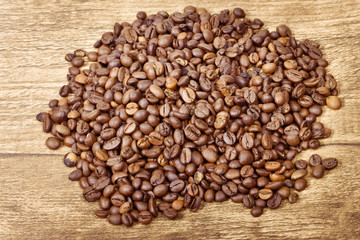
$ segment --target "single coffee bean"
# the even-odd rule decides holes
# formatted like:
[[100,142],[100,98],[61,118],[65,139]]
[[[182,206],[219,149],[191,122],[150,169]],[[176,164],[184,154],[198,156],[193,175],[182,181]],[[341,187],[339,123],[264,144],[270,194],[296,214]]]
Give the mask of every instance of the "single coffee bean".
[[299,170],[294,171],[292,175],[291,174],[291,179],[294,180],[295,180],[305,177],[307,174],[308,173],[307,170],[303,169],[299,169]]
[[152,217],[153,218],[151,213],[148,211],[140,211],[139,216],[138,214],[138,219],[137,219],[140,223],[144,224],[148,224],[152,221]]
[[310,166],[313,167],[320,165],[322,165],[322,159],[318,154],[314,154],[310,156],[309,163]]
[[295,190],[299,191],[303,191],[307,186],[307,181],[305,179],[301,178],[299,179],[298,179],[294,182],[294,186]]
[[334,110],[338,110],[341,106],[341,102],[339,98],[336,96],[330,96],[326,98],[326,103],[328,107]]
[[312,176],[318,179],[323,177],[325,172],[325,167],[322,165],[316,165],[318,166],[314,166],[312,170]]
[[107,210],[96,210],[95,213],[96,216],[100,218],[105,218],[109,215],[109,211]]
[[271,189],[261,189],[258,194],[259,198],[263,200],[267,200],[271,198],[273,195],[273,193]]
[[177,217],[178,213],[174,208],[169,208],[167,209],[166,209],[163,211],[163,215],[167,218],[171,220],[175,219]]
[[291,193],[288,200],[289,200],[289,203],[292,204],[296,203],[298,199],[298,194],[296,193]]
[[280,205],[282,200],[282,196],[281,198],[280,194],[276,193],[268,200],[267,201],[267,206],[272,209],[278,208]]
[[261,216],[263,213],[263,209],[262,207],[254,206],[251,210],[251,214],[252,216],[257,217]]
[[108,216],[108,220],[110,224],[116,225],[120,225],[121,223],[121,215],[119,214],[112,214]]
[[54,150],[58,149],[61,145],[61,144],[60,140],[54,137],[49,137],[46,141],[46,145],[49,149]]
[[78,159],[76,155],[77,154],[75,154],[71,152],[69,153],[67,153],[64,157],[64,164],[68,167],[72,167],[76,166],[77,161]]
[[79,169],[77,169],[75,170],[69,174],[69,179],[72,181],[76,181],[80,180],[80,179],[83,175],[82,176],[82,171]]
[[94,187],[88,187],[84,189],[83,196],[87,201],[91,202],[95,201],[99,199],[101,195],[101,192],[96,191],[96,190],[92,188]]
[[199,196],[195,196],[190,205],[190,211],[195,212],[200,208],[201,204],[201,198]]
[[327,158],[322,161],[322,165],[324,166],[326,170],[330,170],[335,168],[338,164],[338,160],[335,158]]
[[299,169],[306,169],[308,164],[307,163],[305,160],[297,160],[296,162],[295,160],[295,164],[294,162],[296,168]]
[[245,195],[247,196],[244,196],[242,200],[245,207],[250,208],[252,208],[254,206],[255,202],[254,198],[250,195]]
[[180,211],[183,207],[184,204],[182,200],[174,200],[176,201],[172,202],[171,207],[177,211]]

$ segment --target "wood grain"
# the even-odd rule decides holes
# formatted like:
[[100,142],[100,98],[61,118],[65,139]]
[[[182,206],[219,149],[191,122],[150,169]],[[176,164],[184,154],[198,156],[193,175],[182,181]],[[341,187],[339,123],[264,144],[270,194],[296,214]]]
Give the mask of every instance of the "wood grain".
[[[51,1],[8,1],[0,0],[0,185],[0,239],[148,239],[360,239],[360,180],[359,176],[360,134],[360,92],[359,87],[360,67],[360,0],[344,0],[340,1],[322,0],[315,1],[305,0],[240,2],[235,0],[209,1],[205,2],[198,0],[173,2],[164,0],[92,1],[81,0]],[[218,12],[225,8],[242,7],[250,18],[259,17],[271,31],[279,24],[284,23],[290,27],[297,39],[310,38],[320,43],[326,58],[330,63],[328,71],[336,77],[344,107],[337,111],[325,108],[320,120],[333,131],[332,136],[322,142],[324,146],[316,151],[307,151],[297,157],[305,159],[315,152],[325,157],[337,157],[341,165],[319,180],[310,179],[308,188],[300,194],[300,201],[294,205],[285,203],[276,211],[267,210],[259,219],[251,217],[248,210],[241,205],[228,202],[220,204],[205,204],[198,213],[183,212],[178,220],[170,221],[160,217],[147,226],[138,224],[131,228],[112,226],[105,221],[92,215],[97,206],[83,201],[78,183],[67,181],[69,170],[62,164],[62,154],[69,150],[64,147],[54,153],[43,146],[47,135],[41,132],[41,126],[34,118],[37,112],[47,109],[48,100],[57,97],[58,90],[66,81],[67,64],[63,59],[66,53],[79,48],[90,50],[94,42],[106,31],[110,31],[115,21],[133,21],[138,10],[155,13],[160,9],[172,12],[181,10],[188,4],[205,7],[211,12]]]

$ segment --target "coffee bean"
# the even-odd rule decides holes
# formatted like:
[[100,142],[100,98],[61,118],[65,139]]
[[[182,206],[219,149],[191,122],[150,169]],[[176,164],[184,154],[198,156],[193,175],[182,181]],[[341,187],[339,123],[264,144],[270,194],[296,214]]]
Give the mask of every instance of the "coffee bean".
[[314,167],[322,164],[322,159],[318,154],[314,154],[310,156],[309,163],[311,167]]
[[279,207],[281,203],[282,199],[280,195],[277,193],[275,193],[271,198],[267,200],[267,206],[272,209],[275,209]]
[[78,181],[83,175],[82,176],[82,171],[79,169],[77,169],[75,170],[69,174],[69,179],[72,181]]
[[106,218],[108,216],[109,212],[108,210],[96,210],[95,213],[96,216],[100,218]]
[[262,200],[266,200],[270,199],[273,195],[273,193],[271,189],[261,189],[258,194],[259,196]]
[[140,212],[137,219],[140,223],[144,224],[148,224],[152,221],[152,217],[153,218],[151,213],[148,211],[140,211]]
[[299,170],[294,171],[292,175],[291,174],[291,179],[294,180],[295,180],[305,177],[307,174],[308,173],[307,170],[303,169],[299,169]]
[[170,183],[170,190],[173,192],[180,192],[185,188],[185,184],[183,180],[179,179],[175,180]]
[[324,166],[326,170],[330,170],[335,168],[338,164],[338,160],[335,158],[327,158],[322,161],[322,165]]
[[46,145],[49,149],[54,150],[58,149],[61,145],[61,144],[60,140],[54,137],[49,137],[46,141]]
[[84,189],[83,196],[87,201],[91,202],[95,201],[99,199],[101,195],[101,192],[96,191],[96,190],[92,188],[94,187],[88,187]]
[[120,225],[121,223],[121,215],[119,214],[112,214],[108,216],[108,220],[110,224],[116,225]]
[[201,153],[205,160],[207,160],[209,162],[214,162],[218,159],[218,155],[214,149],[208,148],[204,148],[206,149],[203,149]]
[[247,196],[244,196],[242,200],[245,207],[250,208],[252,208],[254,206],[255,202],[254,198],[250,195],[245,195]]
[[328,107],[334,110],[338,110],[341,106],[341,102],[339,98],[336,96],[330,96],[326,98],[326,103]]
[[305,160],[297,160],[296,162],[295,160],[295,164],[294,162],[296,168],[299,169],[306,169],[308,164],[307,163]]
[[64,164],[68,167],[72,167],[76,166],[77,161],[78,159],[76,155],[77,154],[75,154],[71,152],[69,153],[67,153],[64,157]]
[[257,217],[261,216],[263,213],[263,209],[262,207],[254,206],[251,210],[251,214],[252,216]]
[[288,199],[290,204],[293,204],[297,202],[298,198],[298,194],[296,193],[292,193],[291,195],[290,193],[289,199]]
[[174,208],[169,208],[167,209],[166,209],[163,211],[163,215],[167,218],[171,220],[175,219],[177,217],[178,213]]
[[222,191],[220,191],[222,190],[218,191],[215,193],[215,197],[214,198],[215,202],[222,202],[226,200],[227,199],[227,195]]
[[191,103],[195,101],[196,95],[195,93],[191,88],[187,87],[185,88],[181,88],[179,89],[179,93],[184,102],[189,103]]
[[128,213],[124,213],[121,217],[121,221],[125,226],[129,227],[133,225],[134,221],[132,216]]
[[318,178],[318,179],[323,177],[325,172],[325,167],[322,165],[316,165],[318,166],[314,166],[312,170],[312,176],[316,178]]
[[[326,104],[330,109],[339,109],[342,101],[338,99],[337,81],[325,69],[328,65],[318,44],[310,40],[296,41],[287,25],[280,25],[272,32],[262,28],[264,24],[261,20],[246,18],[243,9],[224,10],[219,13],[211,14],[205,9],[186,6],[183,12],[168,13],[164,11],[149,15],[142,11],[138,12],[134,22],[115,23],[112,32],[105,32],[94,45],[96,51],[86,52],[80,48],[64,57],[70,64],[67,77],[68,82],[59,89],[60,99],[52,99],[48,104],[50,111],[37,114],[36,119],[42,123],[43,131],[53,135],[46,140],[46,145],[51,149],[57,149],[63,144],[72,149],[64,158],[64,165],[77,168],[69,176],[69,180],[78,180],[86,201],[99,201],[100,210],[94,212],[97,216],[108,219],[111,224],[131,226],[136,220],[147,225],[161,210],[167,218],[174,219],[184,207],[196,212],[203,202],[221,202],[231,198],[233,202],[243,202],[255,217],[261,216],[264,208],[278,208],[284,198],[295,203],[298,197],[290,188],[300,191],[306,189],[307,162],[303,160],[294,161],[297,154],[303,150],[320,148],[320,139],[330,137],[332,131],[316,120],[322,113],[322,106]],[[312,155],[309,160],[312,176],[319,178],[323,177],[325,170],[335,168],[339,162],[334,158],[321,159],[320,155]],[[84,67],[86,57],[90,64]]]
[[299,191],[303,191],[307,186],[307,181],[305,179],[301,178],[299,179],[297,179],[294,184],[294,186],[295,190]]

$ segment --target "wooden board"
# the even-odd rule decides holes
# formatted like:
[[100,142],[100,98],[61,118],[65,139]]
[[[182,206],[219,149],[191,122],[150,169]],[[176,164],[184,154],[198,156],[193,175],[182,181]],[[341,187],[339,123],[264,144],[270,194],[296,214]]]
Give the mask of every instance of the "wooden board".
[[[340,1],[322,0],[255,1],[241,2],[233,0],[209,1],[191,0],[175,2],[162,0],[94,1],[81,0],[49,1],[8,1],[0,0],[0,210],[0,239],[144,239],[356,239],[360,239],[360,166],[359,162],[360,148],[360,92],[359,87],[360,67],[360,0],[344,0]],[[325,108],[321,121],[334,132],[332,136],[322,142],[324,146],[318,150],[305,152],[297,158],[308,158],[315,151],[325,157],[336,157],[341,162],[338,167],[319,180],[310,179],[309,187],[300,194],[300,201],[295,205],[284,204],[277,210],[268,210],[259,218],[253,218],[242,205],[229,202],[218,204],[205,204],[198,213],[182,212],[178,220],[170,221],[160,217],[147,226],[137,224],[131,228],[110,225],[105,220],[96,218],[93,213],[97,206],[83,201],[78,183],[67,181],[67,175],[71,171],[62,164],[62,155],[69,150],[64,147],[55,152],[47,149],[44,144],[47,135],[41,132],[41,125],[35,119],[36,113],[47,108],[47,101],[57,96],[58,90],[66,81],[65,76],[69,65],[63,60],[65,54],[79,48],[90,50],[94,42],[99,39],[102,33],[111,30],[115,21],[134,21],[137,10],[145,10],[149,13],[155,13],[160,9],[172,12],[181,10],[189,4],[208,8],[210,12],[218,12],[225,8],[243,7],[250,18],[259,17],[272,31],[278,24],[285,23],[290,27],[297,39],[310,38],[320,43],[326,58],[330,63],[328,71],[336,77],[344,107],[336,112]]]

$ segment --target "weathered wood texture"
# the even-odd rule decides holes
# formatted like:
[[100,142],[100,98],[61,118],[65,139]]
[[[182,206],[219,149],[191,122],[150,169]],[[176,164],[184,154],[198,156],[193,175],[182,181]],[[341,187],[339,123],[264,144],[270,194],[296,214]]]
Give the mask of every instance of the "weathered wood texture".
[[[360,92],[359,88],[360,62],[360,0],[333,1],[329,0],[247,1],[224,0],[220,1],[167,1],[163,0],[93,1],[80,0],[74,1],[1,1],[0,6],[0,204],[0,239],[112,239],[284,239],[360,239],[360,166],[359,162],[360,148]],[[112,226],[105,221],[92,215],[97,206],[83,201],[78,183],[66,180],[69,170],[62,164],[62,154],[69,150],[64,147],[55,152],[49,150],[43,145],[47,135],[41,132],[41,125],[35,119],[35,114],[47,108],[47,101],[57,96],[58,90],[66,81],[67,63],[63,60],[66,53],[79,48],[89,50],[103,32],[111,30],[115,21],[133,21],[138,10],[154,13],[161,9],[171,12],[182,9],[189,4],[207,8],[212,12],[218,12],[225,8],[231,9],[238,6],[244,8],[250,18],[259,17],[272,31],[280,22],[290,26],[297,39],[310,38],[320,43],[326,58],[330,63],[328,71],[336,77],[344,107],[336,112],[325,108],[321,119],[333,132],[332,136],[321,142],[325,145],[318,150],[305,152],[297,158],[308,158],[314,151],[325,157],[336,157],[341,162],[338,167],[319,180],[310,179],[309,187],[300,194],[300,201],[293,205],[285,203],[276,211],[267,210],[259,219],[251,217],[248,210],[241,205],[228,202],[220,204],[206,204],[196,215],[185,210],[177,221],[170,221],[160,217],[147,226],[137,224],[131,228]]]

